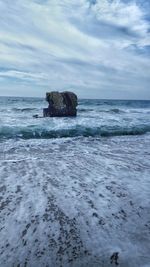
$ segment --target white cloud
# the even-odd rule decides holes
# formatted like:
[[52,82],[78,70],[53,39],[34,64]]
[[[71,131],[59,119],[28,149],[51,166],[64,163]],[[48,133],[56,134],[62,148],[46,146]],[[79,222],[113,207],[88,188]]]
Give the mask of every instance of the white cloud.
[[[77,90],[80,96],[105,97],[105,92],[109,90],[106,95],[115,98],[123,96],[123,92],[128,93],[130,99],[130,91],[135,92],[135,97],[137,97],[136,91],[145,89],[143,97],[144,99],[149,92],[148,84],[150,75],[150,59],[143,53],[139,53],[139,49],[144,49],[145,44],[150,46],[149,23],[145,18],[145,10],[132,1],[128,4],[118,0],[97,0],[94,5],[87,0],[49,0],[45,1],[35,0],[24,0],[6,1],[0,0],[0,8],[1,12],[0,23],[0,49],[2,52],[0,55],[0,80],[4,78],[9,88],[9,79],[18,79],[18,95],[19,93],[20,83],[28,82],[32,82],[32,88],[31,93],[35,94],[36,87],[39,85],[44,90],[48,86],[52,89],[65,89],[72,87]],[[116,96],[115,88],[118,88]]]
[[146,33],[147,33],[148,28],[148,24],[144,21],[144,16],[143,11],[139,8],[135,2],[128,3],[124,3],[119,0],[110,1],[106,0],[99,0],[93,7],[92,9],[97,18],[113,25],[121,26],[123,27],[127,27],[131,30],[142,35]]

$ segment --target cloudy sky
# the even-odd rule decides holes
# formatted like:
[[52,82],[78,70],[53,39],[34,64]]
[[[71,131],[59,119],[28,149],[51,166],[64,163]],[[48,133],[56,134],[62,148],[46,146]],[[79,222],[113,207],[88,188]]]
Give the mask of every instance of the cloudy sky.
[[134,99],[150,99],[150,0],[0,0],[0,95],[37,96],[45,96],[45,92],[49,90],[74,90],[80,97],[89,98],[111,98]]

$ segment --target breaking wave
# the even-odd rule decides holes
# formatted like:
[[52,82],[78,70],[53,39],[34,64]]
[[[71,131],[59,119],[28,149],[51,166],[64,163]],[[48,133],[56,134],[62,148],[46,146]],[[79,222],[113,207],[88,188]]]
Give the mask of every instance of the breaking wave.
[[138,126],[125,128],[117,126],[111,127],[105,126],[92,128],[88,127],[78,126],[77,124],[77,126],[73,128],[52,130],[44,128],[32,127],[13,127],[5,126],[0,128],[0,140],[7,139],[48,139],[55,138],[76,137],[107,137],[115,136],[136,135],[141,135],[150,132],[150,126]]

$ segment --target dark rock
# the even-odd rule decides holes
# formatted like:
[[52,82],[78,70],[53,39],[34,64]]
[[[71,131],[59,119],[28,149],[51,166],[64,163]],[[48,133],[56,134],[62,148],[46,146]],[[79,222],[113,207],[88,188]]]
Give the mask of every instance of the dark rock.
[[114,252],[110,258],[110,260],[111,264],[115,263],[115,265],[119,265],[118,261],[119,259],[119,253],[118,252]]
[[34,117],[32,118],[36,118],[40,117],[36,114],[32,116]]
[[46,117],[55,117],[72,116],[76,116],[77,112],[77,107],[78,103],[76,94],[75,94],[72,92],[64,92],[60,93],[56,91],[51,92],[47,93],[46,94],[46,100],[47,100],[49,104],[48,108],[44,108],[43,111],[43,116]]

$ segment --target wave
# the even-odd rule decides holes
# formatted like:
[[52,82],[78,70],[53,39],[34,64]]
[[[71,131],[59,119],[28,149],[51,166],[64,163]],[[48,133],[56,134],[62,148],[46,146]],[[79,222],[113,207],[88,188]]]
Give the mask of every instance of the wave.
[[0,128],[0,140],[7,139],[48,139],[55,138],[76,137],[107,137],[115,136],[136,135],[141,135],[150,132],[150,126],[139,126],[127,128],[123,127],[110,127],[106,126],[98,127],[93,128],[80,126],[75,126],[77,127],[66,129],[50,130],[45,128],[29,127],[11,127],[7,126]]
[[101,113],[102,112],[106,113],[104,112],[109,113],[117,113],[117,114],[121,113],[125,113],[125,111],[117,108],[109,109],[105,110],[107,109],[97,109],[99,110],[92,108],[94,109],[84,108],[78,108],[78,112],[84,112],[95,111],[99,113],[100,112]]
[[84,108],[78,108],[78,112],[85,112],[94,111],[94,109]]
[[37,108],[14,108],[11,110],[20,112],[21,110],[21,112],[28,111],[26,112],[30,111],[28,112],[35,110],[37,110]]
[[120,113],[124,113],[126,112],[117,108],[113,108],[115,109],[111,109],[107,112],[118,113],[116,114]]

